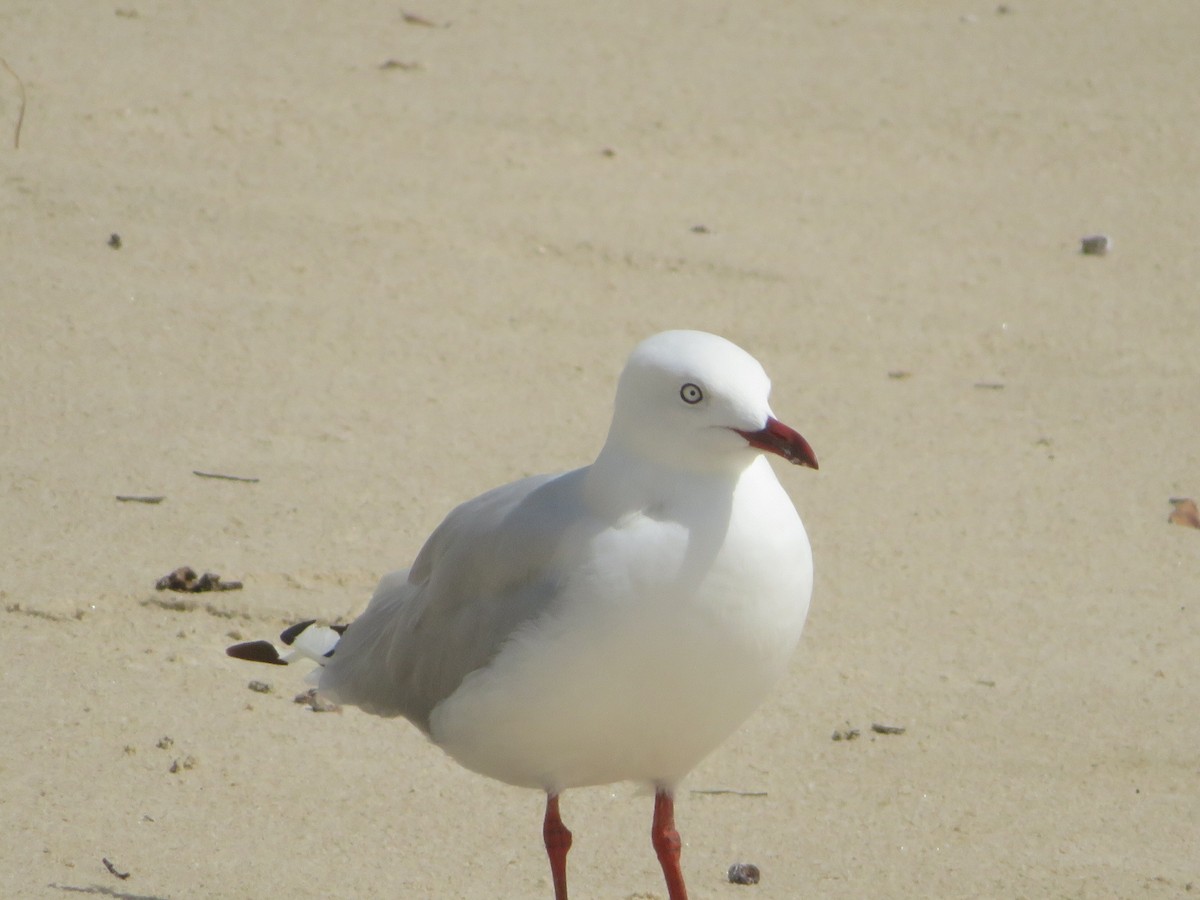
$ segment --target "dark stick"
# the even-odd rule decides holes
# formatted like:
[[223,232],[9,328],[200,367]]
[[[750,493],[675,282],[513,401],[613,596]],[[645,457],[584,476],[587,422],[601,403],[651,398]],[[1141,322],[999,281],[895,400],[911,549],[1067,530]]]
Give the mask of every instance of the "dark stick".
[[769,795],[764,791],[744,791],[732,789],[694,789],[689,792],[692,794],[717,796],[715,795],[730,795],[746,797],[764,797]]
[[109,872],[121,880],[125,880],[129,878],[131,874],[128,872],[121,872],[117,870],[113,863],[106,858],[101,860]]
[[261,480],[256,477],[247,477],[216,473],[212,473],[195,470],[193,470],[193,474],[200,477],[250,483],[257,483]]
[[14,148],[19,149],[20,134],[26,107],[26,90],[23,81],[11,67],[6,60],[0,57],[0,62],[3,66],[16,81],[20,91],[20,102],[17,119],[14,131]]

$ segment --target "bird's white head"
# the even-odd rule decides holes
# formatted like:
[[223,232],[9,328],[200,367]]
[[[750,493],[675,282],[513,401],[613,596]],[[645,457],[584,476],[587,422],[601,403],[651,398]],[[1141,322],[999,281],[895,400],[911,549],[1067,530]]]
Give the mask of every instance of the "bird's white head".
[[793,463],[817,468],[816,456],[804,438],[775,418],[769,405],[770,381],[759,361],[728,340],[709,333],[681,330],[662,332],[641,342],[630,356],[618,382],[613,419],[606,446],[617,447],[645,459],[670,466],[704,470],[740,469],[753,462],[756,450],[774,453]]

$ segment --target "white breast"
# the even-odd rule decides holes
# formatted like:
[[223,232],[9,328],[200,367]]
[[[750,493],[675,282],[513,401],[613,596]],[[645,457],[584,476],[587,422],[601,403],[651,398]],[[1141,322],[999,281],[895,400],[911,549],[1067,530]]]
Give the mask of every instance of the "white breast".
[[569,549],[557,565],[563,581],[559,599],[547,612],[518,629],[490,664],[466,677],[459,689],[435,708],[430,720],[432,738],[464,766],[509,783],[552,790],[631,779],[673,786],[749,715],[783,673],[803,627],[812,586],[811,552],[802,524],[765,459],[759,458],[745,470],[721,514],[713,516],[714,498],[684,493],[673,502],[596,530],[594,521],[562,544]]

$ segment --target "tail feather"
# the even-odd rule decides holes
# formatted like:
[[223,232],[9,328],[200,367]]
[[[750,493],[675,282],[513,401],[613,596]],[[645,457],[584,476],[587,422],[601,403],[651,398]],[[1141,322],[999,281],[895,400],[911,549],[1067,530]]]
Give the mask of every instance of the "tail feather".
[[226,654],[232,657],[254,662],[278,665],[288,665],[287,661],[280,657],[277,649],[268,641],[262,640],[237,644],[226,649]]
[[342,625],[325,626],[316,624],[316,620],[308,620],[289,627],[281,633],[280,640],[289,649],[282,652],[269,641],[262,640],[240,643],[227,648],[226,652],[229,656],[249,661],[277,665],[287,665],[302,659],[312,660],[322,667],[334,653],[337,643],[348,626]]

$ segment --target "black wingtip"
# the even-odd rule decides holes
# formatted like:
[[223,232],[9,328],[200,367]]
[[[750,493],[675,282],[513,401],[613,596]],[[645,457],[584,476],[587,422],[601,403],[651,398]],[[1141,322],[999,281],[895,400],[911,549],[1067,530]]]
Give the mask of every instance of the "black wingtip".
[[228,656],[248,661],[278,665],[287,665],[287,662],[281,659],[276,649],[270,642],[263,640],[235,644],[227,648],[226,652]]
[[315,623],[316,619],[311,619],[291,625],[280,634],[280,640],[286,645],[291,646],[296,638],[306,629]]

